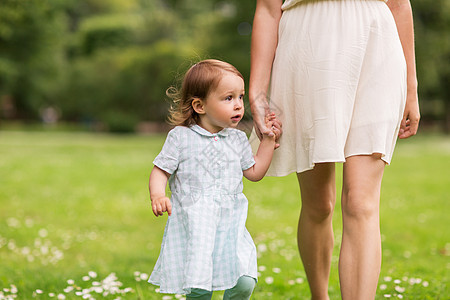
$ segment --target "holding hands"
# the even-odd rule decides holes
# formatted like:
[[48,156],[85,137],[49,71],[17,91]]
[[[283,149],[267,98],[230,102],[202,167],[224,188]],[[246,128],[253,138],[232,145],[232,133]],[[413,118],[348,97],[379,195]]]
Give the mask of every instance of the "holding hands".
[[[282,133],[282,126],[281,122],[277,119],[275,113],[273,112],[269,112],[265,117],[264,123],[265,127],[264,131],[261,131],[261,138],[270,137],[270,138],[274,138],[276,143],[275,145],[275,149],[279,147],[280,146],[278,143],[280,137]],[[255,130],[257,130],[257,127],[255,127]]]

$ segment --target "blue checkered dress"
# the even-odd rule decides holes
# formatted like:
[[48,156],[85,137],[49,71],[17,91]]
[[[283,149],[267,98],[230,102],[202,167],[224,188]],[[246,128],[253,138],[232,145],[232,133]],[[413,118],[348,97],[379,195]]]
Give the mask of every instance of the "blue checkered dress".
[[256,248],[250,235],[245,226],[247,216],[248,202],[243,193],[242,172],[255,164],[246,134],[238,129],[226,128],[214,135],[198,125],[188,127],[179,126],[170,131],[162,150],[154,161],[155,165],[170,174],[169,184],[171,192],[172,214],[168,219],[165,229],[159,258],[149,280],[150,283],[160,286],[160,292],[184,294],[190,293],[190,288],[198,288],[212,291],[232,288],[243,274],[257,279],[257,263]]

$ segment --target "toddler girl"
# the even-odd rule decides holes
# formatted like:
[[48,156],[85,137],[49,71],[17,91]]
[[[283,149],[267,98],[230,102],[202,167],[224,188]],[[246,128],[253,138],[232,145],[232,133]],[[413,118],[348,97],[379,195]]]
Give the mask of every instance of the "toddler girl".
[[[160,292],[167,293],[187,294],[187,299],[211,299],[213,290],[225,290],[224,299],[249,299],[257,279],[257,259],[255,246],[250,235],[245,227],[248,203],[243,191],[242,175],[252,181],[258,181],[264,176],[269,166],[275,147],[275,139],[282,132],[273,113],[266,116],[266,125],[273,130],[264,136],[255,157],[244,132],[235,129],[244,114],[244,80],[239,71],[230,64],[216,60],[204,60],[192,66],[185,75],[179,96],[171,110],[169,119],[176,127],[169,132],[162,150],[155,159],[149,182],[150,195],[154,214],[159,217],[166,211],[169,215],[165,229],[159,258],[149,280],[150,283],[160,286]],[[165,194],[165,187],[168,180],[171,192],[170,200]]]

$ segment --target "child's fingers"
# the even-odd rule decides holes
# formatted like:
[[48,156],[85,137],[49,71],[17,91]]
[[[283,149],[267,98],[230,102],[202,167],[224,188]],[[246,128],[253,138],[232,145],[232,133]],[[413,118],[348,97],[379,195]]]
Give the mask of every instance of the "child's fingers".
[[159,203],[152,203],[152,208],[154,215],[158,217],[159,216],[159,212],[160,208],[158,204]]
[[165,211],[166,213],[166,205],[165,201],[162,201],[161,204],[161,211],[159,212],[161,216],[162,216]]
[[273,121],[275,127],[280,128],[278,129],[282,130],[282,125],[281,121],[275,118]]
[[170,216],[172,212],[172,207],[169,199],[166,199],[167,202],[166,207],[168,215]]
[[272,129],[275,135],[276,139],[280,139],[279,138],[281,134],[281,130],[278,128],[274,126],[273,125]]

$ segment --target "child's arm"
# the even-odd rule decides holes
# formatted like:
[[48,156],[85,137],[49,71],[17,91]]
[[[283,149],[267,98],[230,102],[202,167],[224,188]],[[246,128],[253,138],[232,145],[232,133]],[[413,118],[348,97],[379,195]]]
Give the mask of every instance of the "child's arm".
[[162,216],[164,212],[168,211],[167,212],[170,217],[172,209],[170,199],[166,196],[165,191],[166,185],[170,174],[169,174],[156,166],[154,166],[150,175],[149,182],[149,189],[153,212],[154,212],[155,216]]
[[275,148],[277,148],[276,140],[278,139],[281,133],[281,129],[273,123],[276,119],[274,114],[269,114],[266,118],[266,125],[268,128],[272,128],[272,137],[267,134],[263,134],[259,147],[255,156],[254,155],[255,164],[248,169],[243,171],[244,176],[251,181],[258,181],[262,179],[266,173],[270,165],[273,155]]
[[251,181],[258,181],[262,179],[266,173],[270,165],[272,158],[275,146],[275,137],[273,136],[271,137],[265,134],[264,134],[256,154],[254,157],[255,163],[253,166],[248,169],[243,171],[244,177]]

